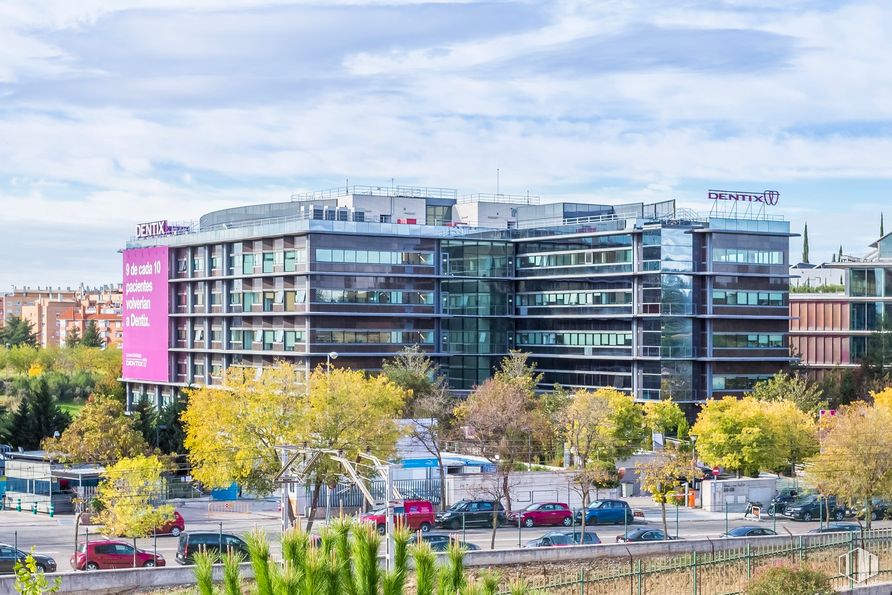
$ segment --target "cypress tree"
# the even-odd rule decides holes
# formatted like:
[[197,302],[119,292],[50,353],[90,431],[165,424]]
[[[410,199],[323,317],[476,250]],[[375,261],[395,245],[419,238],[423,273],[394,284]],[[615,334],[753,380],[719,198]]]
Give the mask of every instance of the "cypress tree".
[[807,222],[804,228],[803,240],[802,259],[803,263],[809,264],[809,250],[808,229]]

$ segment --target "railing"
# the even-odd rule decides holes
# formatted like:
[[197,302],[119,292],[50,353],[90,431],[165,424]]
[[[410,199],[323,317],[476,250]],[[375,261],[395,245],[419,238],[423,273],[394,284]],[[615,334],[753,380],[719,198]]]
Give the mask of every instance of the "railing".
[[433,187],[393,186],[351,185],[351,186],[338,187],[324,190],[301,193],[294,193],[290,196],[292,201],[306,201],[330,199],[354,194],[359,195],[418,198],[433,198],[456,199],[458,190],[447,188]]
[[[335,509],[344,508],[358,508],[363,506],[365,502],[362,492],[355,486],[343,486],[339,485],[330,491],[330,501],[328,485],[320,488],[318,507],[323,510],[328,504]],[[433,505],[440,505],[440,479],[425,479],[423,480],[394,480],[394,486],[405,499],[421,499],[430,501]],[[378,502],[386,501],[385,481],[381,480],[372,480],[368,486],[369,491],[374,499]],[[314,488],[308,485],[305,489],[306,498],[309,503]]]
[[460,196],[457,200],[458,204],[472,203],[476,202],[509,204],[511,203],[525,205],[536,205],[540,204],[540,196],[527,194],[523,195],[497,193],[499,194],[487,193],[478,193]]

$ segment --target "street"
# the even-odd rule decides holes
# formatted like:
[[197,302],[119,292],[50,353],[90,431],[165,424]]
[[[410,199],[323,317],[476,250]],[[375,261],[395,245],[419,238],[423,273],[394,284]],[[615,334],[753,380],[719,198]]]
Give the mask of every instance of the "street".
[[[69,559],[74,547],[74,518],[70,516],[51,517],[7,510],[0,512],[0,541],[27,550],[33,546],[37,552],[55,557],[60,572],[70,571]],[[774,529],[780,534],[800,534],[819,527],[819,522],[798,522],[780,518],[774,520],[766,516],[761,522],[743,518],[742,513],[712,513],[698,509],[678,508],[671,506],[666,508],[670,536],[679,535],[682,539],[717,538],[728,529],[743,525],[756,525]],[[207,501],[187,502],[176,507],[185,519],[187,531],[221,531],[242,536],[256,528],[265,530],[270,541],[274,556],[278,556],[281,531],[280,518],[273,503],[253,507],[251,513],[209,513]],[[531,528],[501,527],[496,532],[495,549],[515,548],[550,531],[568,531],[563,527],[537,527]],[[152,537],[137,540],[137,546],[148,551],[155,550],[164,557],[168,565],[176,564],[174,557],[178,538],[170,536],[159,536],[156,543]],[[647,498],[630,498],[629,502],[633,509],[644,512],[645,520],[637,519],[633,527],[661,527],[660,508]],[[486,549],[490,547],[491,529],[475,528],[450,532],[457,537]],[[600,525],[586,529],[596,533],[603,543],[614,543],[617,535],[623,535],[623,525]],[[82,527],[79,535],[81,543],[85,537],[84,529],[89,530],[89,540],[104,539],[98,532],[98,527]],[[892,521],[881,521],[873,524],[878,527],[891,527]]]

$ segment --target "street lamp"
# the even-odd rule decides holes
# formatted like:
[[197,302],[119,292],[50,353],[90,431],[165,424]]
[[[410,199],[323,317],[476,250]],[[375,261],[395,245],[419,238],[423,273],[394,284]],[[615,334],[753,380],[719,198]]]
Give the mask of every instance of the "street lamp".
[[336,351],[330,351],[326,356],[326,368],[327,382],[330,377],[331,361],[337,359],[339,355]]
[[694,434],[689,434],[689,438],[692,446],[692,463],[695,467],[697,463],[695,446],[698,436]]

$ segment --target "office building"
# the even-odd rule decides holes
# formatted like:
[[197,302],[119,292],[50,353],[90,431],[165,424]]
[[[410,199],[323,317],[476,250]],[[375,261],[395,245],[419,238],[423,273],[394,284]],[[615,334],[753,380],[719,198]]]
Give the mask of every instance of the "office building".
[[479,195],[460,197],[450,189],[390,187],[344,187],[336,190],[293,196],[289,202],[247,206],[209,213],[193,224],[143,223],[124,250],[124,374],[130,399],[147,398],[165,404],[184,386],[219,383],[227,366],[268,367],[281,358],[309,368],[325,362],[329,352],[338,352],[336,364],[373,371],[406,345],[418,344],[437,361],[453,389],[465,392],[485,379],[511,348],[529,352],[543,374],[542,387],[615,387],[643,400],[666,398],[693,404],[715,395],[739,394],[788,365],[789,223],[763,216],[702,216],[675,207],[674,201],[617,205],[562,203],[542,204],[533,196]]

